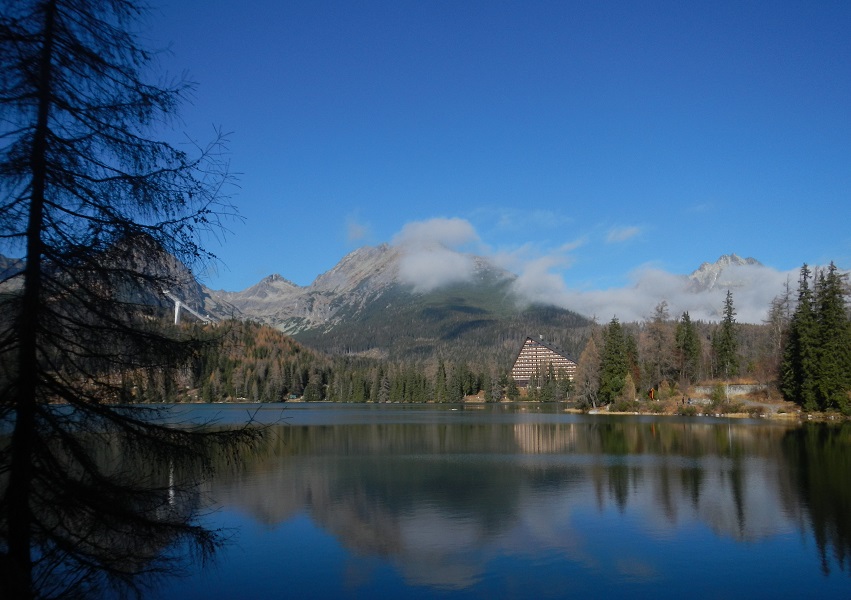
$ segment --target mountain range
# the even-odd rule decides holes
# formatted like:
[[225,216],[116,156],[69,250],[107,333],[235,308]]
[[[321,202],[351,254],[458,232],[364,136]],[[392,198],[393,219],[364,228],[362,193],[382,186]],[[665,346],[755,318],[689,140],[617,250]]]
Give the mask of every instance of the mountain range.
[[[172,264],[179,284],[168,292],[199,312],[217,316],[246,319],[270,325],[321,351],[337,354],[370,356],[404,360],[432,359],[437,356],[464,357],[476,363],[476,353],[486,347],[504,358],[517,351],[519,343],[529,335],[541,336],[576,356],[583,348],[592,319],[565,308],[524,299],[514,286],[518,276],[479,256],[465,256],[465,276],[431,288],[419,286],[405,271],[409,255],[404,247],[385,245],[362,247],[350,253],[329,271],[318,276],[312,284],[302,287],[275,273],[242,291],[212,290],[198,283],[185,269],[160,259],[159,264]],[[681,276],[683,288],[695,294],[722,288],[735,288],[744,284],[747,271],[731,267],[763,267],[757,260],[731,254],[703,264],[690,275]],[[0,257],[0,267],[6,280],[23,266],[22,261]],[[170,301],[158,292],[146,300],[166,306]],[[447,257],[435,252],[431,261]]]
[[[405,249],[383,244],[376,247],[362,247],[350,253],[328,272],[320,275],[308,286],[300,286],[277,274],[269,275],[251,287],[237,292],[203,288],[202,296],[196,298],[206,310],[255,319],[293,335],[313,329],[332,329],[344,322],[368,313],[383,296],[398,298],[398,294],[422,297],[435,291],[417,292],[415,286],[403,282],[400,276],[400,264],[405,255]],[[741,271],[729,267],[763,267],[757,259],[724,254],[714,263],[705,262],[683,280],[688,290],[697,293],[718,289],[738,288],[746,284]],[[494,265],[485,258],[474,256],[474,276],[468,280],[470,289],[479,288],[497,292],[499,303],[525,304],[511,289],[511,284],[518,278],[515,274]]]
[[308,286],[299,286],[279,275],[271,275],[241,292],[204,290],[204,311],[213,312],[225,310],[232,316],[254,320],[276,327],[308,345],[330,353],[410,360],[429,359],[437,356],[456,357],[467,354],[470,362],[476,362],[476,353],[487,346],[501,354],[516,352],[517,340],[522,340],[532,330],[577,353],[584,342],[583,328],[591,324],[588,319],[566,309],[518,303],[510,287],[516,276],[479,257],[469,257],[472,268],[469,278],[424,291],[407,282],[399,271],[404,268],[405,250],[385,244],[355,250]]
[[[249,288],[238,292],[203,289],[202,307],[205,311],[253,320],[273,326],[318,349],[332,353],[357,354],[406,359],[459,354],[459,350],[498,346],[508,353],[515,352],[518,343],[528,335],[542,336],[573,354],[578,354],[584,344],[591,319],[565,308],[529,301],[518,294],[514,285],[518,276],[479,256],[469,256],[470,271],[466,277],[430,289],[422,289],[403,274],[407,252],[405,248],[385,244],[375,247],[362,247],[345,256],[335,267],[319,276],[309,286],[300,286],[277,274],[270,275]],[[760,261],[731,254],[722,256],[713,263],[704,263],[690,275],[682,276],[683,287],[695,294],[715,289],[737,287],[742,271],[731,267],[762,267]]]

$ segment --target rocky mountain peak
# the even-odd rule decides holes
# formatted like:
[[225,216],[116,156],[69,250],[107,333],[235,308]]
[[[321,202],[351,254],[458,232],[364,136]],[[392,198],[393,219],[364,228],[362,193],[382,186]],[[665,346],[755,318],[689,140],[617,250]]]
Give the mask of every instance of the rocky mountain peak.
[[298,285],[291,281],[285,278],[279,274],[271,274],[262,279],[257,285],[261,284],[277,286],[286,286],[299,287]]
[[398,273],[398,265],[400,254],[398,248],[383,244],[377,247],[365,246],[357,249],[348,254],[334,267],[330,270],[317,277],[311,287],[318,291],[340,293],[349,292],[365,284],[375,289],[385,286],[395,281]]
[[264,278],[254,285],[238,293],[244,297],[259,300],[264,300],[268,298],[274,298],[282,294],[288,294],[297,290],[301,287],[278,274],[273,274]]
[[752,257],[743,258],[734,253],[722,255],[713,263],[704,262],[699,268],[689,275],[689,287],[691,291],[704,291],[722,287],[733,288],[739,287],[743,283],[736,273],[739,268],[746,267],[760,267],[764,265]]

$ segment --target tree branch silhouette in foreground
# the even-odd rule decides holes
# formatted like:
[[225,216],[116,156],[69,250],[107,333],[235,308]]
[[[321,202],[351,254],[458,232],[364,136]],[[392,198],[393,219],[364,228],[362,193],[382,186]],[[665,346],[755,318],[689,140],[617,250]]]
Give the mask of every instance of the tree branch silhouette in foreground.
[[163,408],[133,406],[125,375],[144,373],[167,394],[174,370],[185,368],[212,337],[198,328],[173,326],[155,298],[163,289],[177,289],[188,270],[214,258],[201,247],[200,235],[221,230],[221,219],[235,212],[221,191],[231,180],[220,135],[207,147],[192,146],[188,152],[154,138],[152,132],[167,124],[192,88],[191,84],[157,85],[146,83],[156,55],[140,47],[131,28],[144,12],[131,0],[0,0],[0,253],[23,257],[23,270],[0,283],[0,597],[53,597],[101,593],[107,587],[138,592],[142,575],[171,573],[187,548],[206,558],[223,540],[197,523],[199,504],[192,487],[214,464],[238,458],[238,451],[261,436],[258,428],[218,429],[174,421]]

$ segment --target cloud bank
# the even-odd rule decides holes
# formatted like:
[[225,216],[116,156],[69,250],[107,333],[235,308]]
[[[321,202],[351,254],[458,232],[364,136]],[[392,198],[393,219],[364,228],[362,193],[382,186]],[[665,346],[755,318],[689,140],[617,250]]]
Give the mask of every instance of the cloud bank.
[[[727,289],[731,289],[738,322],[759,323],[765,319],[772,300],[782,292],[787,281],[796,282],[797,271],[782,272],[765,266],[727,266],[710,290],[696,290],[686,274],[674,274],[652,267],[639,268],[629,274],[629,282],[625,287],[590,290],[570,289],[564,278],[574,260],[572,253],[585,246],[588,240],[583,238],[548,251],[527,245],[508,251],[495,252],[483,245],[473,226],[467,220],[441,218],[406,224],[391,242],[403,251],[399,274],[402,281],[411,284],[418,291],[429,291],[448,284],[472,280],[475,264],[474,255],[465,251],[472,249],[495,265],[517,275],[511,287],[519,302],[549,304],[574,311],[604,323],[615,317],[622,321],[641,321],[651,317],[656,306],[663,300],[667,302],[671,319],[687,311],[693,320],[719,321]],[[641,233],[635,226],[609,231],[605,242],[625,241]]]
[[392,240],[392,244],[403,250],[399,266],[399,276],[402,281],[413,286],[415,291],[426,292],[446,285],[470,280],[474,273],[474,257],[461,251],[465,247],[478,242],[479,238],[473,227],[468,221],[457,218],[438,218],[425,221],[408,223]]
[[766,319],[771,302],[781,292],[786,281],[794,281],[795,273],[778,271],[768,267],[732,266],[726,268],[722,276],[723,281],[708,290],[694,291],[687,276],[649,268],[636,270],[630,274],[631,283],[625,287],[585,291],[569,289],[562,278],[540,267],[540,263],[531,265],[519,275],[513,287],[519,298],[528,302],[548,303],[580,313],[604,323],[615,317],[622,321],[642,321],[651,317],[656,306],[663,300],[667,302],[670,318],[677,318],[687,311],[692,320],[719,321],[727,289],[732,290],[737,322],[759,323]]

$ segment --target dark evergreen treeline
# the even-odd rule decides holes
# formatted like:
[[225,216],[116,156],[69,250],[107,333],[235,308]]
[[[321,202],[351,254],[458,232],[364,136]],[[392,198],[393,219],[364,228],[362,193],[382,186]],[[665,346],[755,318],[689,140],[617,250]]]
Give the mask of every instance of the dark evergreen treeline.
[[[415,403],[424,402],[461,402],[465,396],[480,394],[487,401],[498,401],[504,398],[517,399],[521,393],[509,375],[513,358],[500,364],[482,368],[463,360],[392,361],[352,356],[330,356],[305,347],[278,330],[251,322],[232,321],[210,331],[219,338],[219,343],[199,355],[191,366],[186,368],[180,381],[169,386],[160,381],[138,381],[128,378],[127,385],[133,388],[139,400],[156,401],[169,397],[208,402],[236,401],[259,402],[277,402],[298,398],[308,401],[387,402]],[[572,383],[551,368],[535,376],[529,399],[543,401],[559,401],[568,399]]]
[[220,341],[198,355],[192,365],[186,367],[179,381],[167,383],[163,381],[137,380],[128,375],[126,384],[141,401],[160,401],[164,398],[177,398],[210,402],[235,401],[262,402],[279,402],[298,397],[308,401],[391,402],[458,402],[465,397],[498,385],[498,395],[492,392],[490,399],[500,400],[508,387],[507,369],[498,377],[487,372],[473,369],[464,361],[449,363],[439,360],[434,366],[429,362],[398,362],[350,356],[330,356],[305,347],[283,333],[268,326],[246,321],[231,321],[210,331]]
[[785,398],[798,403],[807,411],[835,410],[851,415],[851,326],[845,301],[845,288],[843,279],[833,263],[825,270],[813,276],[806,264],[800,271],[797,305],[788,323],[780,374],[780,388]]

